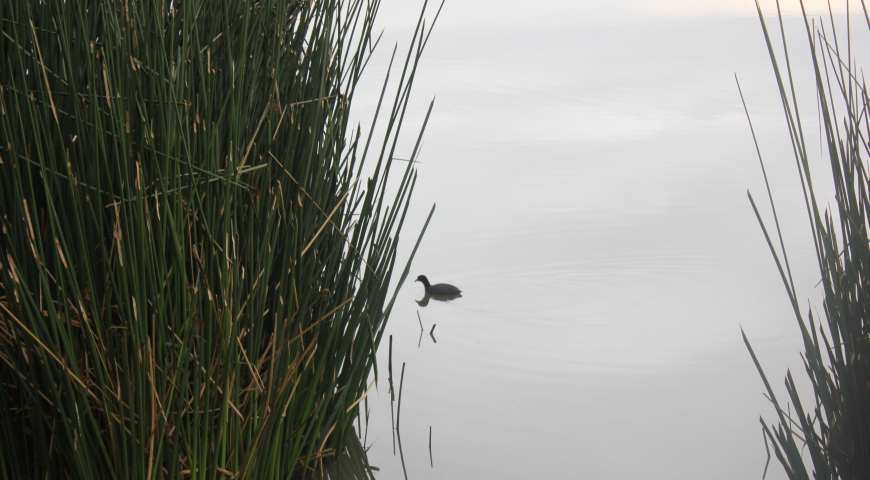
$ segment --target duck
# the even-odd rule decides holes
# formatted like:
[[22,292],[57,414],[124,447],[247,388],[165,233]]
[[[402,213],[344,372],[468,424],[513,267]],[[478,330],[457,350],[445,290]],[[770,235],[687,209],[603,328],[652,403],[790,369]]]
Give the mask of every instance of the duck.
[[428,279],[425,275],[419,275],[415,281],[421,282],[424,286],[425,292],[427,295],[440,296],[451,296],[460,294],[461,290],[452,285],[440,283],[440,284],[431,285]]

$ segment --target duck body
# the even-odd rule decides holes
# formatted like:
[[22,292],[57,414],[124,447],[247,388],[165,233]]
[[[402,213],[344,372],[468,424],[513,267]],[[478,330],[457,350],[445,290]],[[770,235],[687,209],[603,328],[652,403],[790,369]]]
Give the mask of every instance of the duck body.
[[451,296],[460,294],[461,290],[452,285],[440,283],[440,284],[431,285],[428,279],[425,275],[419,275],[415,281],[423,283],[426,294],[436,296]]

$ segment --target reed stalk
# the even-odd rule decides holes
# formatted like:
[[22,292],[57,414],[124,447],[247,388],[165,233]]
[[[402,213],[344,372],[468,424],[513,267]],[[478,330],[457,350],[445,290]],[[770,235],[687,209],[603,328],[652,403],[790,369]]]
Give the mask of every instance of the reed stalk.
[[[836,193],[836,205],[830,210],[821,207],[816,196],[786,41],[781,12],[779,22],[785,54],[785,69],[776,54],[770,32],[759,7],[758,12],[780,93],[804,194],[824,296],[823,306],[824,318],[814,316],[812,307],[802,310],[794,284],[769,185],[768,193],[774,214],[778,247],[762,220],[754,200],[749,196],[789,297],[804,344],[804,366],[813,389],[812,399],[800,398],[791,371],[786,375],[785,384],[788,400],[785,408],[777,398],[745,334],[744,341],[761,376],[777,416],[773,425],[760,418],[764,436],[790,479],[810,479],[810,474],[802,453],[806,452],[815,479],[870,479],[870,314],[870,241],[868,237],[868,218],[870,179],[867,172],[870,132],[867,114],[870,101],[862,73],[852,55],[852,26],[847,13],[847,30],[837,31],[833,15],[817,29],[804,12],[803,16],[815,78],[816,95],[819,103],[824,151],[830,166]],[[864,27],[870,29],[870,18],[862,0]]]
[[[392,169],[416,70],[429,33],[421,15],[397,82],[384,82],[378,106],[383,139],[350,127],[348,113],[360,78],[377,40],[372,31],[379,0],[245,1],[87,0],[79,1],[5,2],[0,6],[2,66],[0,80],[0,478],[32,479],[61,478],[298,478],[342,450],[377,367],[374,358],[396,295],[387,294],[391,281],[400,289],[407,275],[407,265],[396,281],[396,248],[416,178],[413,161]],[[425,123],[409,156],[415,159]]]

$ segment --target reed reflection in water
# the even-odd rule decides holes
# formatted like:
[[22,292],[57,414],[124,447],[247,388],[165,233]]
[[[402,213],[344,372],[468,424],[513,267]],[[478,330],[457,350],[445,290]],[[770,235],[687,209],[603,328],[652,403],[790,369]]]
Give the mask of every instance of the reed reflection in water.
[[369,464],[366,452],[356,434],[348,435],[348,440],[343,451],[337,457],[322,463],[313,473],[314,478],[321,480],[375,480],[375,474],[379,469]]
[[[398,296],[386,334],[394,336],[390,357],[407,365],[402,404],[403,461],[393,455],[391,401],[385,388],[371,395],[366,445],[383,478],[450,478],[507,479],[584,477],[606,479],[760,478],[767,458],[757,417],[771,413],[762,385],[739,333],[742,326],[769,372],[801,369],[801,342],[775,266],[745,195],[765,189],[733,76],[737,71],[759,137],[799,293],[818,305],[818,271],[799,184],[764,41],[754,10],[672,1],[657,11],[658,2],[545,2],[536,6],[470,1],[447,3],[430,42],[414,89],[420,106],[438,96],[427,131],[406,232],[421,226],[434,202],[438,205],[408,277],[424,272],[462,286],[464,296],[448,302],[430,302],[407,280]],[[812,73],[800,58],[791,64],[799,90],[810,93],[802,104],[813,106]],[[787,35],[804,29],[801,18],[786,17]],[[433,450],[439,461],[430,466],[428,443],[431,426]],[[410,252],[413,241],[404,238],[399,257]],[[437,324],[437,343],[422,337]],[[397,13],[391,29],[413,17]],[[779,469],[770,468],[767,479],[786,478]],[[378,365],[390,361],[382,347]],[[772,2],[761,3],[768,13],[776,10]],[[810,160],[824,170],[819,154]]]

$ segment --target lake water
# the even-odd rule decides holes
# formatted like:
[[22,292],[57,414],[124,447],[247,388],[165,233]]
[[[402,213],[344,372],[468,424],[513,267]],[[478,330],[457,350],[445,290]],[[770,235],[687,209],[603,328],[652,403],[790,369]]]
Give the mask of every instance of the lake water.
[[[761,28],[752,2],[521,2],[448,0],[428,45],[415,83],[412,125],[419,125],[431,98],[437,96],[418,167],[419,176],[399,255],[406,259],[433,202],[438,205],[391,317],[378,357],[382,375],[378,390],[368,396],[369,420],[364,442],[380,479],[405,478],[391,430],[391,404],[385,375],[390,334],[393,338],[393,369],[396,382],[405,363],[401,411],[402,454],[409,479],[647,478],[652,479],[761,478],[767,458],[758,416],[775,417],[739,331],[744,328],[780,397],[786,398],[781,379],[790,367],[805,392],[799,332],[777,270],[746,195],[750,189],[765,219],[772,222],[761,170],[733,75],[738,74],[766,164],[800,298],[819,306],[818,273],[797,173]],[[802,104],[822,199],[830,179],[818,146],[818,121],[804,30],[794,5],[784,6],[798,89],[805,93]],[[394,1],[382,6],[383,41],[354,109],[364,123],[394,41],[406,50],[420,4]],[[424,287],[411,281],[421,274],[462,288],[462,299],[419,306]],[[774,457],[767,479],[787,478]],[[415,132],[408,125],[406,148],[395,156],[407,159]],[[761,4],[772,20],[776,4]]]

